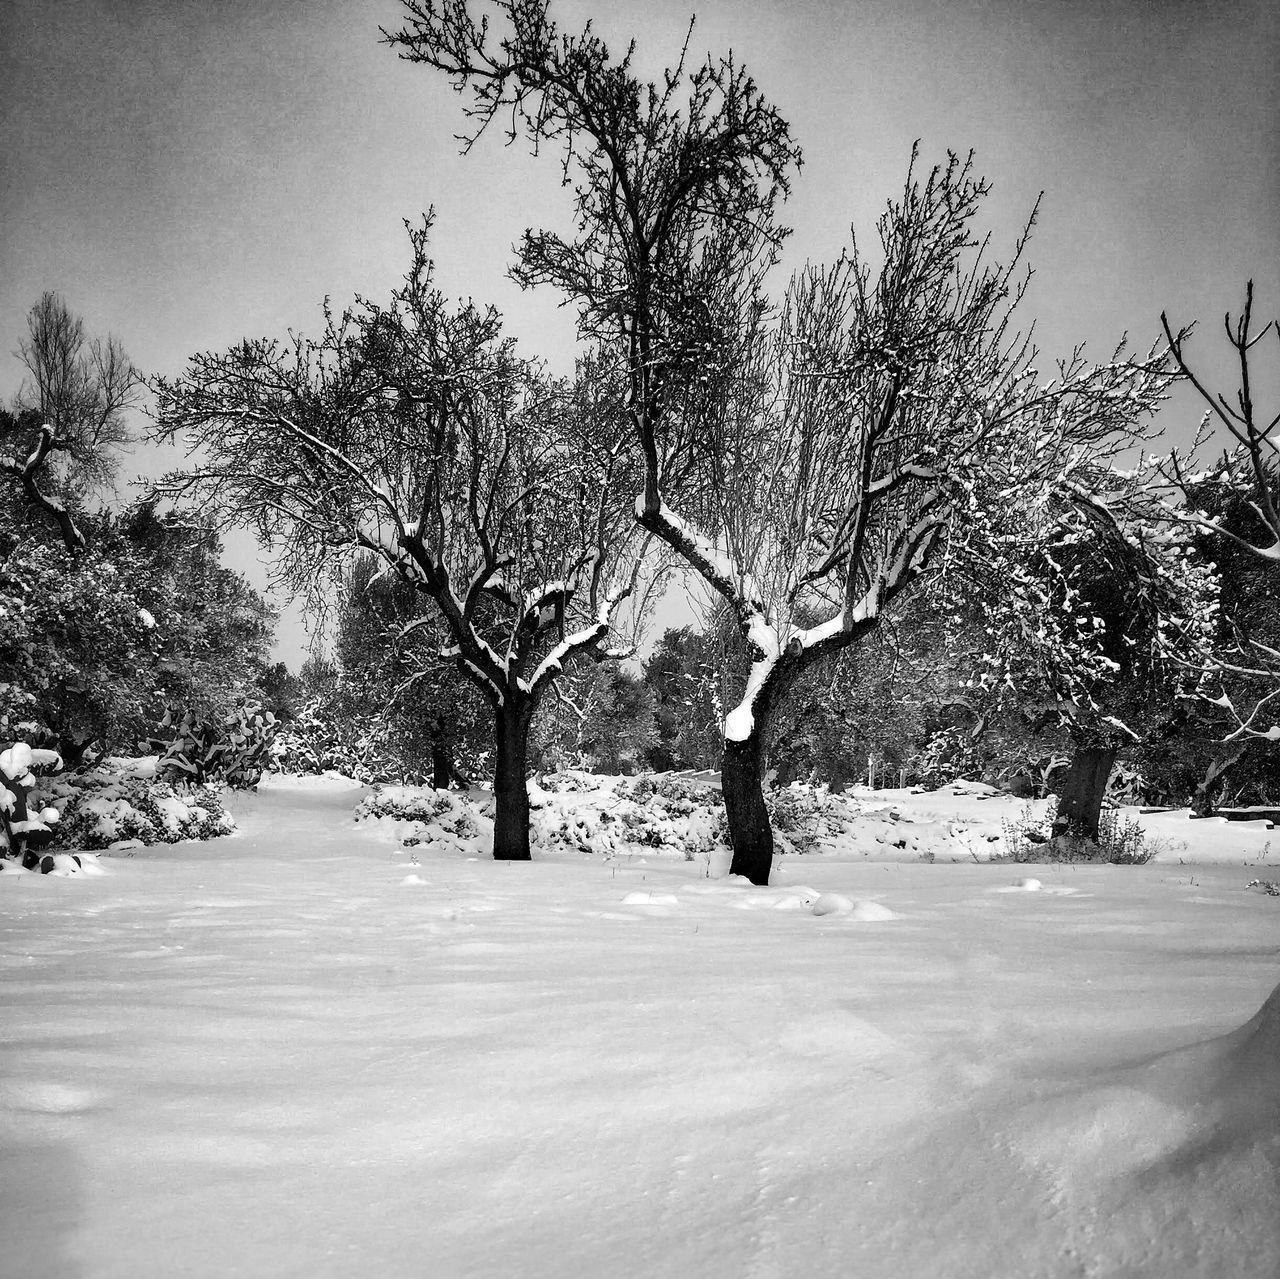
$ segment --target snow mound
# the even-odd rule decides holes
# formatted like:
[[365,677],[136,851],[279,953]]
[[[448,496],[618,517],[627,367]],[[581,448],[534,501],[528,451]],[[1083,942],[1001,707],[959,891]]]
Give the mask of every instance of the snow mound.
[[731,901],[734,907],[745,910],[762,910],[793,911],[820,916],[838,916],[857,922],[879,922],[900,918],[895,912],[873,900],[855,900],[836,892],[821,892],[806,886],[797,886],[779,890],[755,891]]
[[832,892],[824,892],[812,903],[811,910],[815,916],[822,916],[832,914],[850,914],[855,908],[855,903],[850,899],[840,894]]
[[0,875],[43,875],[55,878],[64,878],[74,876],[104,876],[109,873],[99,863],[96,855],[85,852],[75,854],[57,853],[39,855],[31,867],[26,867],[15,859],[0,858]]
[[623,899],[623,905],[656,906],[670,906],[679,904],[679,899],[674,894],[645,891],[637,891],[627,894]]
[[[1272,1133],[1280,1132],[1280,983],[1273,990],[1257,1014],[1239,1030],[1226,1037],[1227,1050],[1225,1062],[1233,1093],[1255,1095],[1260,1110],[1267,1110]],[[1242,1121],[1249,1117],[1241,1114]]]
[[[1203,1245],[1204,1222],[1231,1220],[1254,1242],[1248,1246],[1270,1248],[1277,1239],[1275,1153],[1280,1142],[1280,988],[1276,986],[1255,1016],[1235,1031],[1115,1070],[1094,1086],[1027,1110],[1032,1126],[1011,1142],[1028,1170],[1044,1181],[1081,1222],[1106,1214],[1112,1236],[1112,1273],[1172,1274]],[[1233,1273],[1275,1273],[1270,1267]],[[1227,1273],[1198,1269],[1195,1274]]]
[[901,917],[897,913],[875,901],[865,900],[855,902],[849,916],[853,920],[857,922],[878,922],[895,920]]
[[6,1110],[54,1115],[76,1114],[94,1108],[101,1096],[96,1090],[66,1085],[55,1081],[9,1078],[0,1080],[0,1111]]

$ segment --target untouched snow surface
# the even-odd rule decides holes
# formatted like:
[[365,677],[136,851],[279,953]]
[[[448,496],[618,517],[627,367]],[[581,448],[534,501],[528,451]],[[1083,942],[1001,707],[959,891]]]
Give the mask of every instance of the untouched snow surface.
[[[860,851],[784,860],[775,887],[706,878],[706,862],[561,854],[523,865],[498,864],[460,849],[406,849],[349,819],[360,790],[331,781],[265,783],[259,795],[234,799],[241,836],[102,859],[105,876],[0,876],[0,1149],[0,1272],[16,1277],[279,1276],[646,1276],[783,1277],[1274,1276],[1280,1272],[1280,974],[1280,899],[1245,890],[1250,879],[1275,879],[1262,830],[1195,823],[1176,828],[1186,846],[1145,867],[1083,867],[874,860]],[[948,821],[946,796],[918,796],[921,820]],[[1212,864],[1178,865],[1202,843],[1219,854]]]

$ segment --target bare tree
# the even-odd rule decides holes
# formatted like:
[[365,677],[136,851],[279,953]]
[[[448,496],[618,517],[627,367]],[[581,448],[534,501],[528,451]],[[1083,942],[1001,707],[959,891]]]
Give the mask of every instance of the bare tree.
[[656,83],[641,83],[631,69],[631,50],[616,60],[589,27],[578,37],[559,33],[543,0],[501,0],[499,32],[461,0],[405,1],[406,25],[386,38],[404,58],[440,69],[471,94],[468,146],[501,114],[509,131],[563,147],[565,182],[573,184],[576,236],[527,231],[514,272],[519,281],[554,284],[579,305],[583,333],[608,342],[627,378],[629,410],[646,465],[636,518],[694,569],[730,607],[755,656],[743,699],[726,717],[723,787],[734,852],[732,871],[767,883],[774,848],[761,786],[761,745],[769,718],[807,665],[873,631],[894,596],[912,586],[932,560],[993,551],[984,502],[1013,515],[1032,489],[1067,485],[1082,456],[1155,405],[1166,381],[1159,357],[1089,367],[1078,351],[1045,386],[1037,386],[1030,345],[1009,324],[1023,285],[1017,276],[1021,242],[1009,267],[986,265],[986,244],[973,241],[969,223],[988,187],[955,157],[922,180],[914,171],[880,223],[881,270],[855,247],[833,269],[806,271],[793,285],[775,330],[762,285],[786,234],[774,218],[801,158],[786,123],[731,57],[686,72],[686,55]]
[[[1177,371],[1191,384],[1206,407],[1191,445],[1185,450],[1171,449],[1166,457],[1154,459],[1149,481],[1165,493],[1165,518],[1197,528],[1272,570],[1280,563],[1280,444],[1275,437],[1280,411],[1261,410],[1256,398],[1260,378],[1252,362],[1257,349],[1270,335],[1280,341],[1280,320],[1255,326],[1253,280],[1246,283],[1244,305],[1238,317],[1224,316],[1224,331],[1238,370],[1239,383],[1231,397],[1213,389],[1189,361],[1185,350],[1194,326],[1174,330],[1165,311],[1160,318]],[[1237,627],[1232,641],[1206,664],[1221,683],[1236,681],[1239,706],[1224,688],[1208,701],[1224,710],[1234,726],[1225,740],[1280,740],[1280,727],[1270,722],[1280,690],[1280,647]],[[1204,466],[1198,459],[1209,444],[1223,438],[1227,441],[1217,459]],[[1262,693],[1247,693],[1250,683],[1270,688]]]
[[184,435],[201,460],[168,482],[170,493],[198,493],[280,549],[280,575],[296,589],[322,591],[334,566],[365,550],[429,599],[452,637],[444,653],[483,694],[492,708],[496,757],[494,856],[529,858],[526,756],[530,722],[541,699],[567,664],[606,653],[639,577],[642,544],[621,494],[628,491],[629,439],[616,397],[599,384],[552,385],[517,358],[495,311],[467,303],[451,309],[433,283],[425,246],[429,221],[412,235],[413,266],[387,308],[366,302],[329,322],[320,340],[248,341],[222,354],[197,354],[181,379],[157,382],[157,437],[168,441]]
[[[1267,561],[1280,562],[1280,444],[1273,435],[1280,424],[1280,410],[1270,416],[1254,400],[1256,377],[1250,363],[1253,352],[1271,333],[1280,341],[1280,321],[1272,321],[1255,330],[1253,322],[1253,280],[1247,281],[1244,308],[1234,322],[1229,312],[1224,317],[1224,328],[1239,370],[1239,385],[1232,399],[1211,389],[1187,361],[1185,347],[1193,329],[1189,326],[1174,332],[1165,311],[1160,318],[1178,372],[1190,382],[1207,406],[1191,448],[1180,454],[1175,448],[1158,465],[1158,474],[1184,501],[1172,515],[1221,536]],[[1196,488],[1206,483],[1217,483],[1248,496],[1248,502],[1269,540],[1250,538],[1230,529],[1203,509],[1197,499]],[[1195,456],[1211,438],[1215,427],[1223,429],[1230,441],[1217,462],[1201,470]]]
[[61,296],[47,291],[28,314],[28,332],[17,353],[29,374],[18,394],[15,415],[6,415],[0,427],[0,472],[17,479],[28,502],[54,520],[68,551],[83,547],[84,538],[73,513],[85,495],[112,482],[118,465],[118,452],[132,438],[124,414],[136,402],[141,383],[139,374],[116,338],[86,340],[82,319],[71,314]]

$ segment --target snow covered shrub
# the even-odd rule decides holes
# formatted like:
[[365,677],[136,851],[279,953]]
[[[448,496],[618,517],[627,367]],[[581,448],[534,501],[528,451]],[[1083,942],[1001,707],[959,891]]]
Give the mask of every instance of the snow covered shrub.
[[830,795],[826,788],[794,783],[787,787],[766,792],[765,798],[774,831],[785,851],[800,854],[817,852],[823,837],[839,835],[849,822],[850,813],[843,798]]
[[1139,768],[1122,760],[1116,762],[1108,779],[1104,802],[1112,806],[1133,805],[1149,802],[1150,792],[1145,776]]
[[477,828],[468,804],[460,794],[450,791],[400,786],[380,786],[356,807],[355,820],[376,817],[388,817],[398,820],[413,821],[437,825],[453,834],[470,837],[477,833]]
[[36,850],[49,843],[60,815],[56,807],[45,803],[37,772],[53,771],[61,768],[61,760],[56,752],[32,747],[25,742],[14,742],[0,753],[0,855],[18,860],[30,868],[38,860]]
[[1137,865],[1148,863],[1157,850],[1148,844],[1141,824],[1136,818],[1127,819],[1116,809],[1104,809],[1100,816],[1097,842],[1062,832],[1057,819],[1057,798],[1052,796],[1043,806],[1027,805],[1018,817],[1002,823],[1005,852],[1003,857],[992,859],[1019,862],[1083,862]]
[[480,826],[474,806],[461,794],[449,791],[400,786],[380,786],[356,807],[354,816],[355,822],[374,822],[407,823],[410,828],[401,835],[401,843],[407,847],[438,844],[462,850],[480,835]]
[[400,772],[384,747],[385,728],[376,711],[368,707],[353,708],[346,704],[346,699],[334,696],[321,696],[310,699],[293,720],[277,734],[271,753],[270,768],[285,773],[317,775],[333,771],[366,784],[389,783],[400,779]]
[[620,800],[631,800],[631,807],[620,806],[619,816],[632,843],[657,847],[665,845],[682,851],[686,860],[692,861],[709,855],[715,848],[728,843],[728,827],[720,790],[675,775],[641,776],[633,782],[623,781],[616,788]]
[[1147,844],[1145,833],[1140,822],[1135,818],[1125,819],[1118,810],[1105,810],[1100,814],[1098,840],[1095,846],[1101,855],[1087,860],[1101,860],[1113,864],[1145,864],[1154,856],[1156,849]]
[[69,778],[54,799],[62,804],[62,819],[56,830],[56,847],[100,850],[125,841],[136,841],[144,845],[216,838],[234,832],[235,822],[225,811],[217,787],[205,785],[178,793],[170,784],[144,777],[127,777],[113,771],[99,770]]
[[175,782],[199,785],[221,780],[234,789],[255,789],[270,759],[276,728],[275,716],[257,707],[239,705],[219,722],[197,718],[189,709],[176,721],[174,711],[168,711],[158,727],[158,734],[148,744],[159,752],[156,774]]

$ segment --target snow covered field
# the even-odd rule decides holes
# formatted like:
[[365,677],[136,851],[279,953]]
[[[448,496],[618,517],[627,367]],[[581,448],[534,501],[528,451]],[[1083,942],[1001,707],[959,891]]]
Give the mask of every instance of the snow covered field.
[[179,1276],[893,1276],[1259,1276],[1280,1274],[1280,994],[1280,899],[1245,889],[1252,879],[1280,879],[1280,839],[1259,826],[1150,817],[1164,851],[1145,867],[979,865],[969,853],[1020,806],[1001,799],[891,792],[874,800],[917,820],[915,845],[849,837],[832,855],[785,859],[770,889],[707,877],[706,859],[555,854],[525,865],[495,864],[464,844],[402,849],[385,823],[356,828],[349,815],[360,792],[334,780],[272,780],[232,803],[242,834],[209,843],[164,846],[102,861],[105,876],[0,876],[0,1273],[13,1278]]

